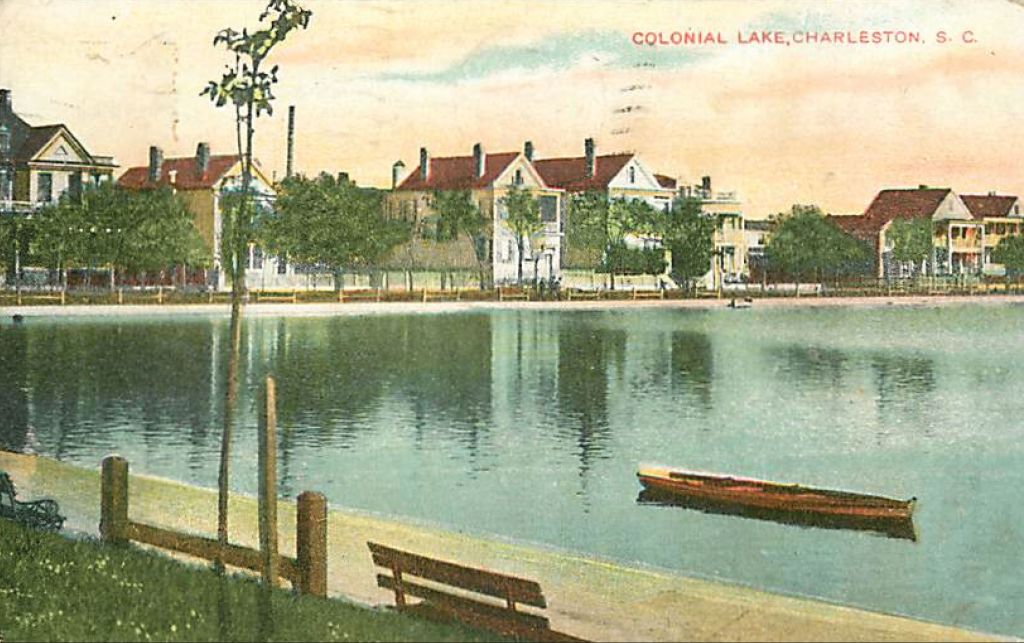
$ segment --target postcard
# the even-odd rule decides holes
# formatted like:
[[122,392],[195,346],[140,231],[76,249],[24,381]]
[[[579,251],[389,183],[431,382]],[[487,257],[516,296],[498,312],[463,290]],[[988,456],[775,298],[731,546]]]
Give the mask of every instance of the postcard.
[[1024,177],[1020,172],[1024,3],[1017,0],[759,0],[162,0],[0,0],[0,640],[32,640],[676,640],[986,640],[1024,635],[1020,485],[1024,482],[1019,378],[1024,357]]

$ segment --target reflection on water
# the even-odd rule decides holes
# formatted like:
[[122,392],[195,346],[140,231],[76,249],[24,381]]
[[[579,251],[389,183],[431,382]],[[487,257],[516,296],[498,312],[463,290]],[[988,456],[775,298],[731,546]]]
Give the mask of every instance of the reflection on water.
[[696,510],[707,513],[771,521],[783,524],[813,528],[859,530],[871,532],[891,538],[917,541],[918,535],[912,518],[870,519],[768,509],[681,496],[646,488],[641,490],[637,498],[637,503],[661,507],[677,507]]
[[[543,542],[605,556],[1012,634],[1024,631],[1024,588],[1017,578],[1024,512],[1013,491],[1024,485],[1024,404],[1015,375],[1024,356],[1024,308],[990,306],[985,327],[1002,329],[998,335],[977,330],[976,309],[860,310],[705,312],[658,310],[567,312],[518,311],[325,318],[251,318],[245,323],[232,487],[255,493],[256,391],[266,373],[278,378],[280,492],[287,497],[309,488],[324,492],[334,504],[443,523],[454,528]],[[29,319],[20,328],[0,320],[0,447],[49,455],[90,467],[115,450],[129,460],[134,471],[216,486],[228,325],[225,319],[191,317],[153,320]],[[847,529],[812,529],[712,512],[658,510],[637,502],[636,465],[654,461],[681,467],[728,472],[921,500],[915,518],[923,538],[916,546]]]

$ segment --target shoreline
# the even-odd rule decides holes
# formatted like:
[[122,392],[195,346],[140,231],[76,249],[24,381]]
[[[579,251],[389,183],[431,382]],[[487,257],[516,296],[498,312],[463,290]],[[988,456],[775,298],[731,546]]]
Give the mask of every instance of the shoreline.
[[[244,306],[245,316],[302,316],[307,317],[442,313],[446,314],[478,311],[507,310],[573,311],[580,310],[670,309],[699,310],[727,309],[731,296],[719,299],[617,300],[535,301],[398,302],[320,303],[249,303]],[[1024,294],[1004,295],[954,295],[922,296],[912,295],[870,297],[822,297],[816,296],[755,298],[748,309],[824,308],[943,307],[961,305],[1024,305]],[[230,304],[139,304],[133,305],[85,304],[60,306],[51,305],[17,306],[0,306],[0,322],[17,314],[25,318],[106,316],[125,317],[200,315],[226,317],[230,315]]]
[[[549,601],[548,614],[554,628],[592,640],[709,641],[879,641],[1014,640],[1009,636],[989,634],[899,615],[871,611],[814,598],[780,594],[724,581],[698,578],[678,572],[619,562],[553,547],[451,530],[442,526],[348,509],[334,504],[328,511],[328,595],[366,605],[391,605],[393,594],[376,586],[374,567],[364,542],[372,540],[425,555],[499,571],[539,581]],[[0,451],[0,469],[10,472],[22,498],[54,497],[68,517],[67,529],[96,535],[99,518],[99,467],[86,469],[43,457]],[[216,532],[216,491],[160,478],[131,474],[129,514],[133,520],[206,535]],[[240,494],[231,495],[231,541],[249,547],[257,546],[256,498]],[[295,555],[295,502],[281,498],[279,508],[279,541],[281,554]]]

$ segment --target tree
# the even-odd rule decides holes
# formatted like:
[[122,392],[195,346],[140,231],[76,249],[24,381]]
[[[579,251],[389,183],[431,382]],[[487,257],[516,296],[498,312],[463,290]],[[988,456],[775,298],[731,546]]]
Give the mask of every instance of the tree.
[[32,245],[34,258],[63,275],[70,265],[110,266],[110,288],[116,287],[117,274],[162,271],[174,265],[199,265],[205,262],[207,255],[201,238],[193,223],[193,218],[184,201],[167,187],[140,191],[128,190],[108,182],[82,192],[78,199],[63,197],[59,203],[39,210],[35,218],[35,236]]
[[289,257],[292,262],[324,265],[332,270],[336,290],[341,290],[344,268],[373,267],[393,248],[409,239],[411,229],[404,221],[387,221],[383,219],[382,194],[377,190],[359,187],[349,181],[339,181],[329,174],[322,174],[317,178],[292,177],[285,180],[281,187],[274,212],[265,217],[259,236],[269,251]]
[[692,291],[696,279],[706,274],[710,266],[714,248],[713,236],[716,228],[715,218],[704,213],[699,199],[691,198],[679,198],[674,201],[665,219],[663,234],[664,243],[671,253],[671,274],[674,280],[684,283],[688,291]]
[[283,42],[293,30],[307,27],[313,13],[292,0],[269,0],[258,21],[264,27],[251,33],[247,30],[224,29],[214,38],[213,46],[222,45],[233,55],[234,65],[228,65],[219,81],[210,81],[199,95],[207,95],[218,108],[230,104],[234,109],[235,132],[238,154],[242,161],[242,184],[238,204],[224,213],[232,220],[227,222],[232,232],[227,251],[229,273],[232,283],[230,357],[228,361],[221,455],[218,484],[218,541],[222,547],[227,545],[228,475],[231,434],[237,394],[237,376],[241,342],[241,308],[245,290],[244,276],[245,254],[252,235],[249,204],[253,164],[253,142],[256,118],[265,113],[272,116],[273,86],[278,82],[276,65],[267,72],[261,68],[274,47]]
[[544,227],[540,217],[540,203],[529,192],[516,186],[511,186],[503,199],[507,214],[506,223],[516,239],[518,254],[517,281],[521,285],[523,281],[523,262],[526,245],[529,239]]
[[1024,273],[1024,235],[1017,234],[1004,237],[993,250],[992,255],[992,261],[1004,265],[1006,269],[1007,275],[1016,277]]
[[573,194],[568,199],[566,230],[566,265],[570,267],[583,267],[591,269],[598,269],[603,261],[603,256],[608,246],[607,237],[608,198],[606,193],[597,191],[587,191]]
[[465,237],[472,246],[478,269],[481,288],[485,287],[487,280],[485,263],[488,258],[487,233],[489,220],[473,201],[470,190],[446,190],[433,192],[431,206],[438,217],[437,241],[455,241],[461,236]]
[[[931,262],[933,251],[933,225],[931,220],[927,218],[915,218],[911,219],[893,219],[886,236],[892,241],[892,260],[903,263],[911,263],[913,267],[913,273],[926,262]],[[934,265],[930,269],[934,273]]]
[[794,277],[798,281],[809,276],[819,282],[825,274],[830,273],[837,277],[842,274],[850,274],[863,271],[870,260],[870,249],[863,243],[844,232],[824,215],[818,206],[794,205],[789,212],[776,215],[777,223],[766,249],[769,264],[773,269]]

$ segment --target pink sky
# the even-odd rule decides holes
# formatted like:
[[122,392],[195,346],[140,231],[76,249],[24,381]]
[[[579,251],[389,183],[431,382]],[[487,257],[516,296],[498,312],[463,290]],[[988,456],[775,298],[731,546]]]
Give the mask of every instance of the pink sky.
[[[581,154],[584,137],[595,137],[599,152],[636,151],[653,170],[694,182],[708,173],[717,188],[739,190],[749,218],[762,218],[795,203],[815,203],[834,213],[861,212],[879,188],[924,184],[952,187],[961,192],[1024,193],[1018,168],[1024,118],[1024,7],[1002,0],[771,2],[573,0],[554,2],[361,1],[325,0],[304,3],[315,12],[309,30],[295,34],[271,56],[281,66],[276,115],[258,122],[257,153],[268,172],[284,173],[287,105],[297,105],[297,170],[307,173],[347,171],[362,184],[389,186],[391,163],[402,158],[411,171],[422,145],[438,156],[468,153],[476,141],[490,151],[516,150],[532,139],[540,158]],[[33,124],[66,122],[94,154],[113,154],[123,168],[145,163],[149,144],[161,145],[167,156],[192,154],[198,141],[211,141],[215,154],[233,151],[232,116],[198,95],[206,81],[217,77],[228,56],[210,44],[218,28],[254,26],[263,2],[196,0],[49,0],[0,0],[0,86],[12,89],[15,109]],[[921,33],[924,43],[899,45],[737,45],[737,31],[764,30],[794,31],[903,30]],[[639,48],[630,42],[634,31],[687,31],[721,32],[730,44]],[[953,42],[938,44],[938,30],[947,32]],[[975,43],[963,43],[963,32],[971,31]]]

